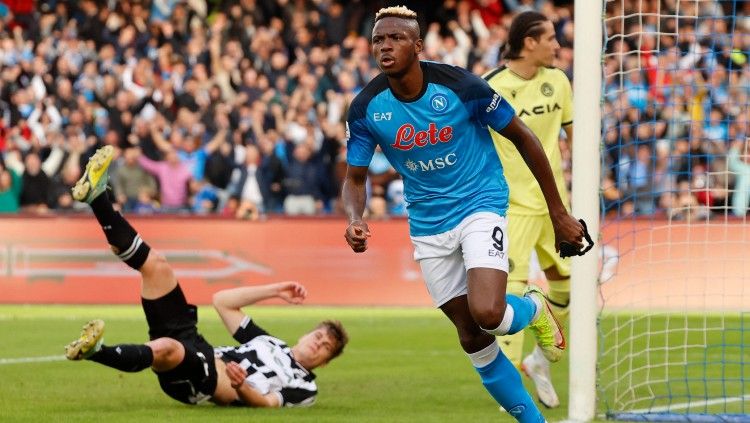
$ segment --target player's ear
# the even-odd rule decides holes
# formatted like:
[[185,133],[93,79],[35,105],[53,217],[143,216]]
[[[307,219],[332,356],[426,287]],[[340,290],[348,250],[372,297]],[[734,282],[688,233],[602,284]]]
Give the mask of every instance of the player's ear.
[[415,43],[415,52],[418,54],[422,53],[423,49],[423,41],[420,37]]
[[530,51],[533,51],[536,46],[537,46],[538,42],[539,41],[535,38],[530,36],[528,36],[524,38],[524,48]]

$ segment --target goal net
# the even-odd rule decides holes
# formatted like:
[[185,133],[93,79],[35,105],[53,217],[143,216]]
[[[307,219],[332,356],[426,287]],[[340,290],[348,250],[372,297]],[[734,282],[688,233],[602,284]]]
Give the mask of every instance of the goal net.
[[601,266],[599,278],[602,309],[599,322],[597,381],[598,389],[598,411],[611,419],[639,421],[750,422],[750,227],[747,216],[750,193],[750,97],[750,2],[734,0],[610,0],[604,1],[602,69]]

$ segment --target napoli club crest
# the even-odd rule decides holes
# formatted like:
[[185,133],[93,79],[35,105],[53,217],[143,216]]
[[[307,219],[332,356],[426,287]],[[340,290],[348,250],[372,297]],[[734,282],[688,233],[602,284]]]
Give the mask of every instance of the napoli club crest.
[[448,105],[448,100],[446,96],[442,94],[436,94],[431,97],[430,102],[432,109],[439,113],[443,112],[447,109]]

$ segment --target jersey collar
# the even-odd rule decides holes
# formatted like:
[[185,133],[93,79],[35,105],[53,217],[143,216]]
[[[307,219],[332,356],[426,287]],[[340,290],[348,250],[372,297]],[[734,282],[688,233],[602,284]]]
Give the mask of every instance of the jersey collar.
[[404,103],[412,103],[418,101],[425,93],[427,89],[428,83],[428,69],[424,61],[420,61],[420,65],[423,75],[423,82],[422,87],[419,93],[415,97],[411,99],[407,99],[397,94],[391,87],[389,82],[386,77],[386,82],[390,91],[395,98],[400,101]]

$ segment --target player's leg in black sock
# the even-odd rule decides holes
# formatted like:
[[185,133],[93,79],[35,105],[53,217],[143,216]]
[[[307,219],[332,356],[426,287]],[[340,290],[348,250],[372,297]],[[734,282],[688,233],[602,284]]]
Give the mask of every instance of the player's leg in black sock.
[[106,236],[108,243],[111,245],[114,252],[120,259],[133,269],[139,270],[147,259],[150,248],[141,238],[136,231],[125,219],[119,212],[115,211],[106,191],[90,202],[91,207]]
[[119,370],[125,372],[138,372],[151,366],[153,361],[153,354],[152,350],[149,346],[140,344],[121,344],[110,346],[102,345],[100,350],[89,357],[88,360],[96,362]]

